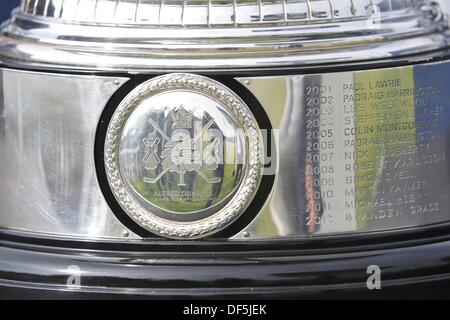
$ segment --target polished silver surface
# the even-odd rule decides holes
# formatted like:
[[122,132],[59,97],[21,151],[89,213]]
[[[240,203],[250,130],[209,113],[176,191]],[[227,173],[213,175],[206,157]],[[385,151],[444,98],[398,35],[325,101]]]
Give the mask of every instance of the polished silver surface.
[[450,70],[450,62],[421,65],[366,71],[272,77],[242,78],[238,79],[251,90],[263,105],[279,138],[276,142],[277,165],[275,186],[269,200],[256,219],[234,238],[243,240],[294,237],[304,237],[392,230],[450,221],[450,93],[448,89],[448,77]]
[[446,48],[449,44],[448,24],[440,8],[436,3],[420,0],[296,0],[250,1],[214,0],[209,1],[97,0],[24,0],[21,7],[13,13],[11,21],[3,26],[0,37],[0,61],[13,62],[20,65],[69,69],[120,70],[131,72],[155,70],[173,71],[188,70],[212,70],[278,67],[359,61],[406,56]]
[[129,238],[137,237],[119,222],[106,203],[97,181],[94,159],[94,143],[97,124],[104,107],[109,98],[127,80],[119,78],[76,76],[34,73],[11,70],[0,69],[0,211],[0,224],[1,228],[14,229],[69,237],[96,238],[121,238],[125,229],[129,234]]
[[234,27],[241,25],[287,24],[291,23],[328,22],[329,20],[350,19],[369,16],[376,10],[380,13],[407,12],[424,1],[404,0],[263,0],[189,0],[183,1],[171,0],[32,0],[22,0],[21,12],[31,16],[55,19],[70,23],[131,24],[162,26],[200,26],[209,27],[227,25]]
[[441,6],[444,13],[448,15],[450,14],[450,2],[447,0],[437,0],[440,5]]
[[[423,0],[24,0],[0,31],[0,65],[11,67],[0,70],[0,228],[80,239],[139,239],[110,208],[100,187],[94,160],[95,137],[102,112],[115,91],[128,80],[126,74],[162,72],[166,75],[145,82],[132,91],[117,107],[108,126],[104,151],[106,176],[103,187],[109,187],[125,213],[138,225],[156,234],[175,239],[195,239],[212,235],[233,223],[239,231],[230,239],[247,241],[265,239],[314,238],[328,235],[400,230],[450,221],[450,93],[447,89],[450,71],[450,61],[427,63],[436,52],[444,53],[450,46],[449,22],[437,2]],[[195,74],[226,70],[239,74],[240,70],[261,72],[260,76],[237,78],[260,102],[274,130],[270,133],[260,130],[254,118],[255,106],[246,104],[233,92],[218,82]],[[375,61],[408,57],[416,65],[385,69],[322,73],[324,65]],[[258,194],[258,188],[270,194],[267,199],[257,198],[262,207],[247,226],[237,220]],[[284,70],[313,65],[315,74],[264,76],[266,69]],[[77,71],[112,71],[124,77],[63,74],[64,70]],[[12,70],[12,66],[23,68],[47,68],[60,74]],[[262,173],[275,176],[273,186],[265,180],[260,181]]]
[[138,86],[123,100],[114,113],[108,128],[105,145],[105,166],[110,186],[117,200],[127,214],[141,226],[156,234],[177,239],[190,239],[203,237],[218,232],[236,220],[248,206],[257,190],[262,170],[262,156],[261,135],[254,116],[242,100],[230,90],[216,81],[197,75],[177,73],[156,77]]
[[[373,70],[302,75],[249,77],[237,79],[252,92],[264,108],[274,129],[272,153],[265,156],[265,174],[275,174],[275,182],[267,200],[252,222],[231,238],[237,241],[272,239],[314,238],[328,235],[391,231],[446,222],[450,222],[450,93],[447,88],[450,63],[443,61],[412,66]],[[96,176],[93,154],[95,133],[100,115],[107,100],[126,79],[111,77],[73,76],[16,71],[3,69],[1,73],[0,116],[0,151],[2,162],[0,169],[0,227],[77,238],[108,238],[121,239],[128,233],[130,239],[138,238],[115,218],[102,194]],[[146,154],[154,144],[143,141],[135,158],[146,158],[146,163],[139,162],[136,167],[154,167]],[[181,102],[187,113],[192,108],[187,99],[168,104],[168,108],[179,112]],[[198,107],[225,111],[219,102],[214,109],[207,98],[194,96],[202,101]],[[122,152],[126,163],[128,150],[133,160],[132,142],[127,141]],[[156,171],[144,169],[137,177],[154,179]],[[122,135],[144,140],[149,132],[143,130],[140,134]],[[232,116],[222,115],[213,118],[235,123]],[[174,171],[171,175],[178,187],[181,175]],[[194,170],[185,176],[193,175],[207,186]],[[124,181],[130,185],[131,175],[124,173]],[[142,112],[149,112],[144,102]]]

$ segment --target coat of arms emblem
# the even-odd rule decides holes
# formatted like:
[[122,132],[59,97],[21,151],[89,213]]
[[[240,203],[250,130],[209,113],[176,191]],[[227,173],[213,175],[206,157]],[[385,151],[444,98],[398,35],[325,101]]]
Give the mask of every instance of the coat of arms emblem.
[[262,152],[259,127],[249,108],[236,94],[222,84],[202,76],[189,74],[170,74],[150,79],[132,90],[116,109],[111,119],[105,142],[105,167],[112,192],[127,215],[143,228],[157,234],[171,238],[188,239],[205,237],[228,226],[244,212],[257,190],[262,172]]
[[176,172],[179,176],[178,186],[185,186],[185,176],[187,172],[196,172],[206,183],[217,183],[221,181],[221,177],[213,178],[209,178],[204,174],[202,170],[216,170],[221,162],[221,149],[222,142],[219,137],[213,137],[203,148],[203,134],[214,124],[214,120],[210,120],[196,132],[192,114],[181,105],[177,110],[170,112],[170,116],[168,119],[173,123],[169,127],[171,132],[169,136],[152,118],[148,120],[152,128],[143,142],[146,148],[146,152],[143,159],[146,170],[155,170],[161,167],[159,174],[154,178],[144,177],[144,182],[154,184],[168,172]]

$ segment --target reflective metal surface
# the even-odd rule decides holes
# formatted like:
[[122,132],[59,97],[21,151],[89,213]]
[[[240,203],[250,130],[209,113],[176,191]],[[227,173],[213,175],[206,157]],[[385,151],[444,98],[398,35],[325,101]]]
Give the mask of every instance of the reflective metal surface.
[[106,135],[105,150],[105,164],[110,186],[117,200],[127,214],[141,226],[157,234],[173,238],[188,239],[203,237],[221,230],[239,217],[249,204],[258,188],[262,166],[262,149],[259,129],[254,116],[242,100],[226,87],[208,78],[189,74],[170,74],[154,78],[138,86],[119,105],[112,118]]
[[[257,239],[312,238],[333,234],[347,234],[404,229],[450,221],[450,149],[450,93],[447,88],[450,63],[445,61],[397,68],[302,75],[254,77],[237,79],[256,96],[267,114],[277,136],[266,162],[275,165],[266,169],[266,174],[275,174],[275,183],[269,198],[251,223],[231,238],[248,241]],[[102,237],[122,239],[126,229],[109,209],[96,178],[93,158],[94,138],[98,120],[106,102],[125,79],[105,77],[75,76],[25,72],[2,69],[2,98],[0,102],[0,150],[2,161],[0,168],[0,227],[42,233],[81,237]],[[220,115],[213,118],[234,123],[229,115],[220,114],[221,104],[217,103],[216,110]],[[124,161],[134,153],[125,151],[133,145],[128,141],[123,150]],[[193,95],[203,101],[199,105],[203,113],[210,100]],[[150,170],[137,176],[154,178],[155,171]],[[146,146],[144,142],[137,158],[145,157]],[[167,106],[177,112],[181,101]],[[178,186],[180,175],[172,171],[172,177]],[[135,137],[145,139],[148,132],[144,130]],[[183,105],[187,111],[192,107],[183,100]],[[131,176],[124,172],[127,181],[132,181]],[[149,112],[144,103],[142,112]],[[130,238],[137,237],[128,231]]]
[[347,233],[377,231],[424,225],[450,220],[450,169],[449,165],[450,147],[450,94],[447,87],[450,63],[440,63],[367,71],[275,77],[245,78],[240,79],[253,92],[263,105],[279,135],[277,150],[278,159],[277,178],[273,193],[260,215],[235,239],[288,237],[315,236],[337,233]]
[[23,13],[33,16],[57,19],[69,23],[127,24],[131,25],[176,26],[198,26],[211,27],[225,25],[229,25],[233,27],[250,24],[254,25],[299,23],[318,22],[327,22],[332,19],[344,19],[365,17],[370,15],[377,10],[381,13],[403,13],[425,2],[424,1],[404,0],[270,0],[199,0],[191,1],[153,0],[23,0],[21,9]]
[[59,235],[89,238],[101,237],[110,238],[120,238],[125,230],[130,238],[136,237],[125,226],[121,225],[106,203],[97,181],[93,155],[95,135],[98,120],[107,101],[126,79],[43,74],[1,69],[0,74],[0,99],[0,226],[4,228]]
[[3,26],[0,36],[0,61],[22,65],[63,69],[80,69],[140,71],[220,70],[230,68],[259,68],[306,65],[356,61],[406,56],[445,48],[449,45],[448,24],[438,5],[424,0],[299,0],[241,1],[223,0],[199,1],[75,0],[24,0],[21,8],[14,12],[11,21]]

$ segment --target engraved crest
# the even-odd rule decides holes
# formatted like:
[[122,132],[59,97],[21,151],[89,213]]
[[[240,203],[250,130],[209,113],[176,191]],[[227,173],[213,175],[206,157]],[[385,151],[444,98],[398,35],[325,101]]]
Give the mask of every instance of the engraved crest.
[[[156,178],[143,177],[144,182],[154,184],[168,172],[176,172],[179,176],[178,186],[185,186],[185,176],[187,172],[195,172],[209,184],[221,182],[221,178],[208,178],[201,170],[208,170],[212,171],[217,169],[221,160],[219,156],[222,142],[216,137],[209,142],[203,150],[201,140],[205,132],[213,125],[215,121],[211,120],[196,134],[192,135],[193,125],[193,115],[189,112],[181,105],[176,111],[171,111],[170,115],[172,119],[172,131],[170,135],[166,134],[154,120],[149,119],[152,129],[143,140],[146,150],[143,160],[145,164],[145,168],[149,170],[154,170],[161,164],[162,170]],[[157,137],[157,133],[162,137],[164,146],[160,154],[158,154],[161,140]],[[164,122],[164,126],[168,120]]]

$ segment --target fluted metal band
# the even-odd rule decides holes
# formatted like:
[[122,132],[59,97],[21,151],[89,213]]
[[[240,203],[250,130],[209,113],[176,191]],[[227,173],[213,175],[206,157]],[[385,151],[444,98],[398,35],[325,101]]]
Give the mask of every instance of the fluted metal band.
[[262,0],[198,0],[194,1],[148,0],[22,0],[21,10],[24,14],[38,17],[56,19],[69,22],[120,24],[136,24],[158,26],[184,26],[191,25],[209,27],[228,25],[232,27],[243,25],[262,26],[266,24],[327,23],[344,19],[352,19],[370,16],[376,12],[383,14],[404,14],[423,5],[425,1],[403,0]]

